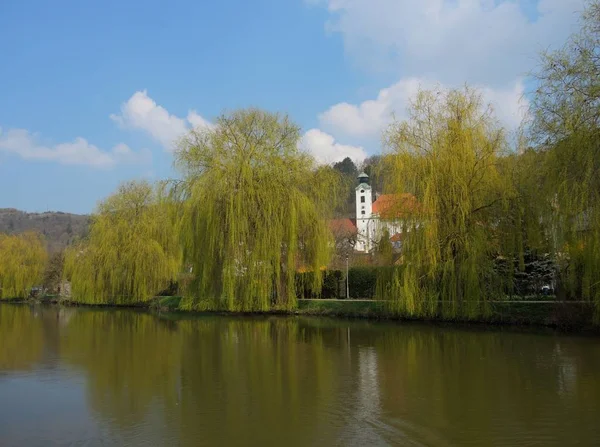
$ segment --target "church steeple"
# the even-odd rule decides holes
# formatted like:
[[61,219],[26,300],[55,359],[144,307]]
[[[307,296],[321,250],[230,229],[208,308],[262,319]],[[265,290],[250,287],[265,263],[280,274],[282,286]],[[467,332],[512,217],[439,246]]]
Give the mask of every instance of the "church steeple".
[[371,223],[372,213],[372,192],[371,187],[369,184],[369,178],[367,174],[363,172],[358,177],[358,184],[356,188],[356,222],[358,234],[356,249],[363,252],[369,252],[371,248],[370,238],[370,234],[373,230],[371,227],[375,224]]
[[362,184],[369,184],[369,176],[364,172],[362,172],[358,177],[358,181],[359,185]]

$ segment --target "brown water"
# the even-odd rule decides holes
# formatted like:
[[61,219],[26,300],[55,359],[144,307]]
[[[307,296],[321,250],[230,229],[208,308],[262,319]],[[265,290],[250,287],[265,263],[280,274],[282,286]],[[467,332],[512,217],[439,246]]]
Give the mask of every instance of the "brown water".
[[477,330],[410,324],[390,324],[295,318],[244,318],[206,317],[169,319],[127,310],[97,310],[0,304],[0,446],[102,445],[155,446],[327,446],[331,445],[516,446],[600,445],[600,338]]

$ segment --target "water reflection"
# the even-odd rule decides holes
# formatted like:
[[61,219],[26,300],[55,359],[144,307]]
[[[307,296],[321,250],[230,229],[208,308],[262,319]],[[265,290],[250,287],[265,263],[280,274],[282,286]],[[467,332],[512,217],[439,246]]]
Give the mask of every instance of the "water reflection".
[[0,373],[13,371],[26,370],[30,370],[41,358],[44,345],[44,341],[42,335],[42,322],[40,318],[32,318],[32,310],[23,306],[14,306],[0,305]]
[[[140,312],[4,305],[0,305],[0,445],[47,445],[49,436],[60,443],[78,442],[141,445],[526,445],[600,444],[600,435],[595,427],[600,414],[600,340],[592,338],[441,328],[418,325],[405,325],[294,318],[163,318]],[[31,427],[32,416],[41,422]]]

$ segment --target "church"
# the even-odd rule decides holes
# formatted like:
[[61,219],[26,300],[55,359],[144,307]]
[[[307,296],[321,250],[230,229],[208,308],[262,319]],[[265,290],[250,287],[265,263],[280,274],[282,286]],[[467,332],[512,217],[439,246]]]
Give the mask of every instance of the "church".
[[353,250],[360,253],[371,253],[377,246],[386,232],[395,250],[400,250],[402,243],[402,235],[404,223],[408,211],[414,210],[416,203],[416,198],[411,194],[383,194],[379,195],[375,192],[370,184],[368,175],[363,172],[358,177],[358,184],[355,189],[355,209],[356,215],[355,219],[337,219],[331,222],[331,227],[334,234],[353,236],[354,242]]

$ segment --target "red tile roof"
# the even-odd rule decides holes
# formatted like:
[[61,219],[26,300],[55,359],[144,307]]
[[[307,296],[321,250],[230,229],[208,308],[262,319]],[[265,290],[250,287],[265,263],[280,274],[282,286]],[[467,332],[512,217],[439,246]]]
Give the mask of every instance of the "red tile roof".
[[387,219],[403,217],[415,211],[417,207],[417,201],[414,195],[407,193],[403,193],[401,194],[386,194],[380,195],[374,203],[372,209],[374,214],[378,214],[382,218]]
[[355,224],[352,219],[346,218],[340,219],[334,219],[329,221],[329,226],[331,230],[334,234],[349,234],[349,235],[357,233],[357,228]]

